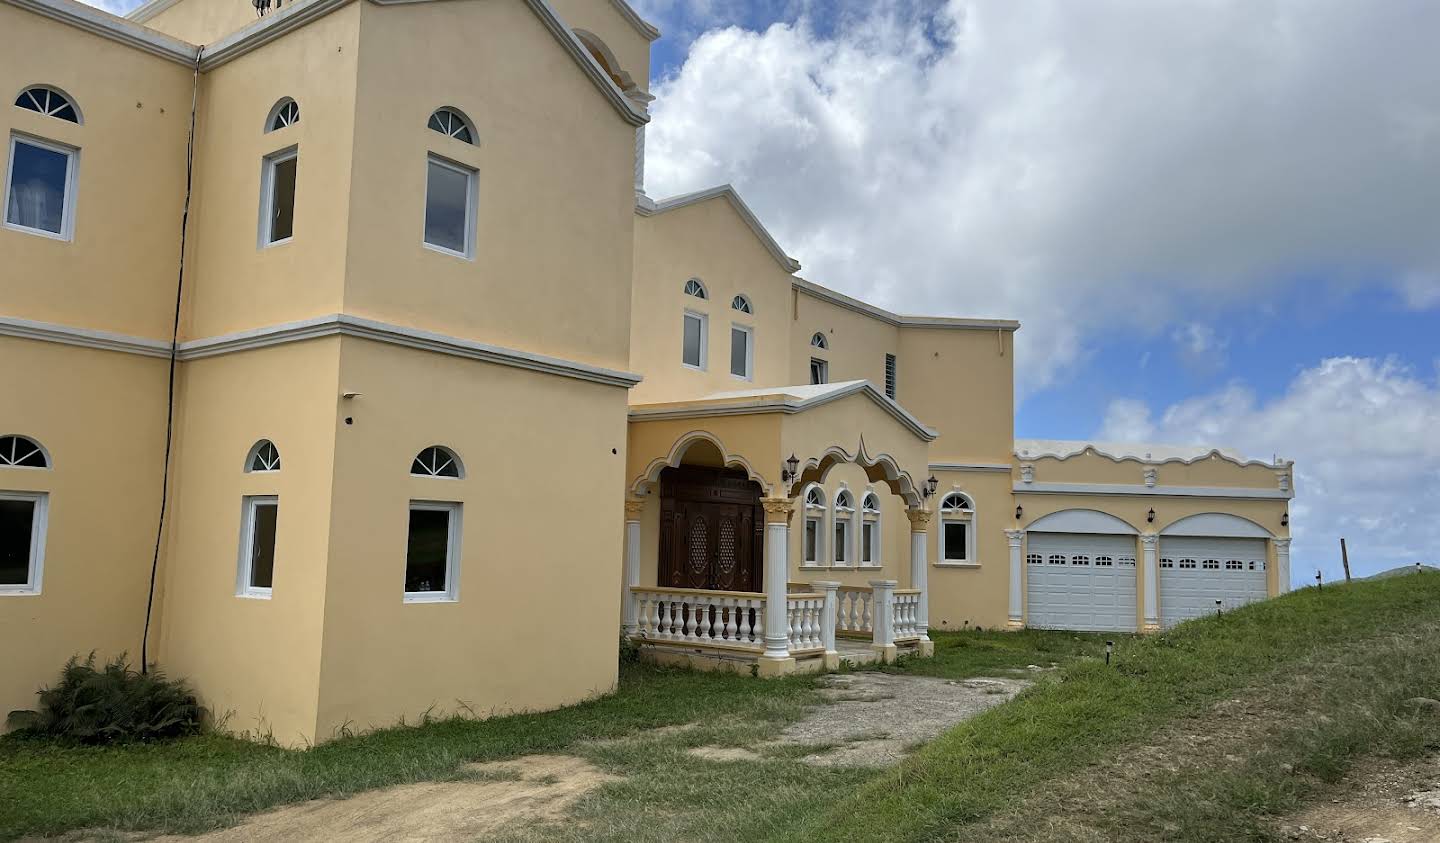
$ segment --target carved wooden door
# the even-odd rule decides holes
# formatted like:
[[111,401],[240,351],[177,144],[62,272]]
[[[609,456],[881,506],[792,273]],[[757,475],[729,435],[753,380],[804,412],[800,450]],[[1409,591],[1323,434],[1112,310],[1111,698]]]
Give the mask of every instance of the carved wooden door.
[[716,469],[684,467],[662,473],[662,510],[658,582],[663,587],[755,592],[762,590],[760,547],[763,518],[759,516],[758,490],[747,478]]

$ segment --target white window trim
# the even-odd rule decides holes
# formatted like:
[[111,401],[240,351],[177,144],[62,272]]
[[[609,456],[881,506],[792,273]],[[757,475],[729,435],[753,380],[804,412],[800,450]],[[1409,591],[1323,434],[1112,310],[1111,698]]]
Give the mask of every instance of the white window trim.
[[[861,552],[857,563],[859,568],[883,568],[883,531],[881,513],[879,509],[873,510],[865,508],[864,503],[867,493],[861,499],[860,531],[858,537]],[[864,562],[864,541],[863,528],[864,524],[870,524],[872,528],[871,547],[871,562]]]
[[29,572],[26,583],[18,585],[0,585],[0,596],[33,596],[41,594],[42,587],[45,541],[48,524],[48,492],[32,492],[0,491],[0,500],[30,501],[34,503],[30,548]]
[[[242,521],[238,561],[236,597],[271,600],[273,588],[266,588],[251,586],[250,581],[254,561],[252,556],[256,509],[259,505],[272,504],[277,507],[276,520],[276,551],[278,551],[278,495],[255,495],[243,497]],[[272,587],[274,573],[272,568]]]
[[292,224],[291,236],[278,240],[270,240],[274,220],[271,213],[274,196],[274,173],[277,165],[293,159],[297,161],[296,170],[296,198],[298,198],[298,145],[293,145],[262,157],[262,166],[259,217],[257,236],[257,249],[265,249],[290,243],[294,239],[295,218],[295,209],[293,203],[291,208]]
[[[446,587],[445,591],[427,592],[403,592],[403,603],[453,603],[458,601],[460,570],[463,505],[459,502],[447,501],[411,500],[407,509],[407,522],[409,512],[416,510],[437,511],[449,512],[449,534],[447,542],[446,577]],[[407,528],[407,556],[409,534]]]
[[[942,503],[939,534],[939,557],[935,563],[937,567],[966,567],[971,568],[980,567],[977,552],[977,523],[978,517],[975,510],[973,498],[966,493],[965,499],[970,502],[971,509],[966,514],[946,513],[943,508],[944,497]],[[966,538],[966,557],[962,560],[947,559],[946,548],[945,523],[963,523],[967,525]]]
[[811,357],[809,366],[813,369],[815,363],[821,364],[822,374],[822,380],[817,384],[811,384],[814,385],[826,384],[830,383],[830,373],[828,361],[817,357]]
[[[828,546],[826,530],[827,522],[827,508],[824,502],[827,499],[823,489],[816,484],[809,484],[802,491],[800,498],[804,514],[803,526],[813,521],[817,524],[816,535],[815,555],[813,559],[806,557],[805,538],[802,526],[801,545],[801,567],[809,569],[822,569],[826,567],[826,550]],[[822,502],[818,505],[807,503],[811,489],[820,489]]]
[[[682,332],[681,339],[682,353],[681,357],[682,367],[696,371],[708,371],[708,314],[686,308],[682,320]],[[684,322],[685,318],[694,318],[699,320],[700,326],[699,353],[699,365],[697,366],[684,361]]]
[[[444,157],[433,152],[429,152],[426,159],[425,182],[426,187],[421,224],[422,244],[425,248],[444,254],[468,260],[474,260],[475,255],[478,207],[478,170],[468,165]],[[462,253],[444,246],[429,243],[425,238],[424,213],[428,211],[428,173],[431,162],[467,176],[465,238],[465,247]]]
[[[754,377],[754,369],[755,339],[753,326],[732,322],[732,345],[734,340],[733,331],[742,331],[746,337],[745,374],[735,374],[732,369],[730,373],[732,377],[738,380],[753,381]],[[731,353],[733,359],[733,347]]]
[[[844,527],[843,548],[845,559],[837,558],[842,549],[838,542],[832,550],[831,567],[835,568],[848,569],[857,566],[855,551],[857,547],[856,542],[856,509],[853,505],[855,500],[855,493],[842,484],[833,497],[831,535],[839,527]],[[840,506],[841,494],[848,496],[852,502],[851,506]]]
[[[3,189],[0,195],[0,225],[10,230],[68,242],[73,240],[75,221],[80,149],[19,132],[13,132],[10,137]],[[66,155],[67,163],[61,229],[58,233],[10,222],[9,217],[10,194],[17,143],[23,143]]]

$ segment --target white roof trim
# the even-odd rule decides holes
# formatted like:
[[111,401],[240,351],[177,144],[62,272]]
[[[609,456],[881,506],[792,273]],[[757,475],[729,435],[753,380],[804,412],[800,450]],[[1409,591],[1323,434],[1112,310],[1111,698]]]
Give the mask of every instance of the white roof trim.
[[931,462],[929,468],[933,471],[984,472],[1004,473],[1008,474],[1013,471],[1013,466],[1007,463],[971,463],[949,462]]
[[633,28],[649,41],[657,40],[662,35],[658,28],[646,21],[624,0],[611,0],[611,3]]
[[[329,336],[348,336],[604,384],[629,388],[640,382],[640,375],[465,339],[409,327],[342,314],[331,314],[319,317],[178,343],[177,360],[188,361]],[[170,342],[88,329],[0,316],[0,336],[9,336],[168,359]]]
[[1115,461],[1131,461],[1152,465],[1175,463],[1189,465],[1215,456],[1239,466],[1257,465],[1268,468],[1281,468],[1293,465],[1293,461],[1280,461],[1274,464],[1260,460],[1247,459],[1232,449],[1201,445],[1176,445],[1112,442],[1028,439],[1016,439],[1015,444],[1015,456],[1021,460],[1052,458],[1062,461],[1088,452]]
[[643,196],[636,206],[636,212],[642,216],[650,216],[685,207],[720,197],[726,198],[745,221],[775,259],[788,274],[800,270],[799,262],[787,255],[730,183],[708,189],[655,201]]
[[4,0],[12,5],[175,62],[192,67],[200,51],[199,47],[142,26],[132,20],[115,16],[89,5],[71,0]]
[[1241,487],[1159,486],[1151,487],[1141,484],[1065,483],[1035,483],[1018,483],[1013,485],[1013,493],[1141,496],[1150,497],[1190,497],[1250,500],[1288,500],[1293,498],[1293,491]]
[[801,292],[835,305],[881,321],[896,327],[918,327],[975,330],[998,330],[1012,332],[1019,329],[1020,322],[1013,320],[899,315],[840,293],[803,278],[797,277],[792,280],[792,287]]
[[179,0],[148,0],[124,15],[126,19],[139,23],[144,23],[181,1]]
[[[796,414],[858,393],[865,395],[918,437],[927,442],[934,441],[939,434],[885,395],[868,381],[859,380],[816,386],[790,386],[718,393],[690,401],[631,406],[630,417],[635,420],[678,419],[771,413]],[[716,402],[703,405],[697,402]]]

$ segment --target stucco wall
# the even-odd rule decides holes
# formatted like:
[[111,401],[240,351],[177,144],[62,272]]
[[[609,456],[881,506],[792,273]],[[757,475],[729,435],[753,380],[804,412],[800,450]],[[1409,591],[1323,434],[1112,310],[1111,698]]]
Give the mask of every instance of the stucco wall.
[[[185,149],[192,90],[190,71],[182,66],[6,4],[0,8],[0,90],[5,97],[0,113],[5,164],[8,170],[9,138],[16,133],[79,148],[72,243],[0,227],[0,315],[17,317],[169,340],[172,319],[185,169]],[[48,84],[66,92],[81,111],[82,125],[12,106],[17,93],[33,84]]]
[[[558,707],[610,690],[616,681],[623,510],[618,492],[623,482],[626,398],[621,388],[345,339],[341,376],[342,389],[364,393],[343,406],[354,425],[338,424],[330,574],[325,593],[324,653],[317,738],[328,738],[342,725],[360,729],[414,719],[427,710],[487,715]],[[402,602],[410,500],[459,501],[463,506],[462,559],[457,603]],[[414,478],[407,474],[415,454],[434,443],[451,447],[465,464],[464,479]]]
[[[790,330],[791,355],[789,384],[806,384],[810,382],[809,366],[811,357],[826,360],[829,365],[829,381],[833,383],[861,379],[869,380],[878,387],[884,387],[885,353],[899,354],[899,334],[897,328],[871,317],[797,291],[794,296],[794,316]],[[829,347],[823,350],[811,346],[812,337],[817,332],[825,334]]]
[[932,461],[1007,463],[1013,451],[1014,387],[1014,333],[1006,331],[907,327],[900,329],[898,401],[941,434],[931,448]]
[[1017,457],[1017,462],[1032,465],[1034,469],[1033,481],[1037,483],[1103,483],[1137,485],[1144,484],[1146,470],[1156,470],[1156,486],[1183,486],[1251,488],[1275,491],[1279,489],[1279,473],[1290,475],[1290,470],[1257,463],[1236,464],[1233,460],[1214,454],[1191,461],[1177,460],[1154,463],[1131,459],[1116,460],[1091,452],[1086,452],[1060,459],[1052,457],[1033,458]]
[[[1009,547],[1004,531],[1014,525],[1010,475],[999,472],[952,471],[936,470],[937,491],[929,506],[936,511],[927,531],[927,558],[931,566],[929,576],[930,627],[938,629],[961,629],[978,626],[993,628],[1003,626],[1007,619],[1009,586]],[[965,493],[975,506],[972,528],[975,532],[976,566],[948,566],[941,563],[939,535],[941,527],[940,505],[945,496],[956,491]]]
[[243,0],[182,0],[144,21],[144,25],[194,44],[208,44],[245,27],[256,23],[259,18],[253,3]]
[[[52,469],[0,468],[0,491],[48,491],[50,495],[40,595],[0,595],[0,641],[6,641],[0,661],[0,713],[35,707],[38,687],[54,682],[65,659],[95,651],[101,660],[125,651],[137,666],[157,517],[164,427],[165,361],[28,340],[0,337],[0,358],[5,361],[3,383],[6,400],[0,403],[0,434],[24,434],[46,447],[52,459]],[[56,378],[55,372],[85,372],[85,378]]]

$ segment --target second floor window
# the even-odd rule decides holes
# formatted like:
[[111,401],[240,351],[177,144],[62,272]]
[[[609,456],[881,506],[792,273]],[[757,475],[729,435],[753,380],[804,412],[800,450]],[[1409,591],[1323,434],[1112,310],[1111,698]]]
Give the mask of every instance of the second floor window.
[[732,342],[731,349],[731,374],[736,377],[747,379],[751,379],[753,375],[753,330],[747,326],[733,325],[731,335]]
[[26,137],[12,136],[9,149],[4,218],[6,226],[61,239],[69,239],[72,231],[76,158],[78,153],[75,149]]
[[812,358],[810,362],[810,384],[815,385],[824,384],[829,382],[828,362],[817,358]]
[[691,312],[686,312],[683,317],[682,362],[685,366],[703,370],[706,366],[707,324],[707,320],[704,315]]
[[293,148],[266,156],[263,163],[260,238],[261,247],[287,242],[293,237],[294,225],[294,210],[298,170],[298,150]]
[[892,354],[885,354],[885,393],[890,399],[895,400],[897,391],[897,365],[896,356]]
[[424,242],[426,246],[456,256],[468,258],[473,257],[477,174],[474,170],[432,155],[428,157],[424,229]]

